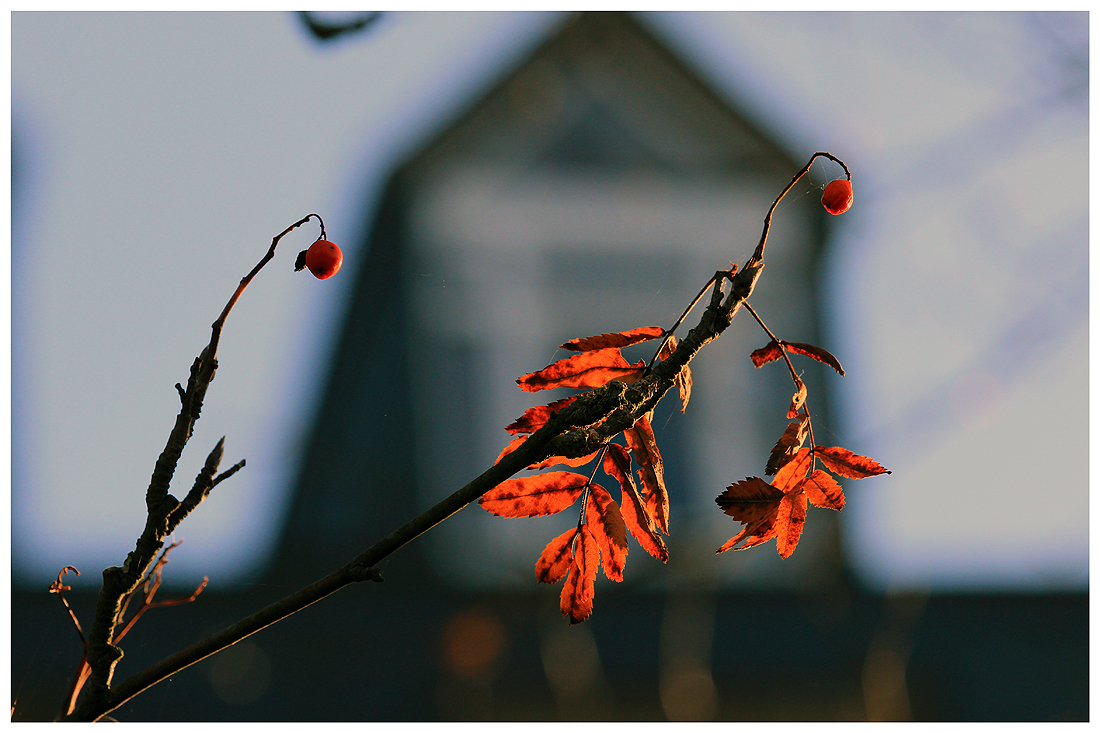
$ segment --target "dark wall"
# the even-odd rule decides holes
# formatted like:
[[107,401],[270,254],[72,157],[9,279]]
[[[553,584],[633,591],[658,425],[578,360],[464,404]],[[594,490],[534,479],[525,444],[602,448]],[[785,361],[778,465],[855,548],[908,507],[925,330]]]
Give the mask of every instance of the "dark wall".
[[[258,721],[665,720],[659,687],[671,606],[665,596],[620,591],[603,582],[597,592],[597,613],[581,627],[568,627],[558,614],[556,587],[521,596],[444,593],[413,578],[392,577],[384,583],[349,588],[154,687],[114,713],[120,721]],[[712,612],[715,631],[708,650],[717,697],[715,719],[735,721],[863,720],[868,712],[864,682],[869,656],[890,648],[905,659],[905,695],[913,721],[1051,721],[1088,719],[1088,598],[1084,595],[939,596],[895,599],[840,594],[831,596],[731,595],[696,600]],[[51,719],[80,658],[78,640],[57,598],[43,593],[13,598],[12,694],[16,721]],[[119,672],[123,677],[228,624],[291,589],[266,586],[235,595],[204,594],[195,604],[151,611],[130,636]],[[572,690],[550,675],[552,659],[575,643],[575,669],[582,684]],[[87,619],[95,596],[77,594],[70,602]]]

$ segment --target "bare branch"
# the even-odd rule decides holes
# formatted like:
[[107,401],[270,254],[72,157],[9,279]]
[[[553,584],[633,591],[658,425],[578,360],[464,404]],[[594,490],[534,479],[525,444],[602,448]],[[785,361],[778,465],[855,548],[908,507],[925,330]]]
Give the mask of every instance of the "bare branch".
[[107,699],[115,666],[122,656],[122,650],[113,644],[116,626],[121,616],[124,599],[134,592],[153,563],[166,538],[191,511],[206,497],[213,486],[244,466],[243,462],[215,479],[222,452],[221,441],[210,455],[194,486],[182,503],[168,492],[178,461],[200,415],[204,397],[217,368],[217,349],[226,319],[243,292],[260,270],[274,257],[277,245],[285,235],[316,217],[320,225],[321,237],[325,237],[324,222],[318,214],[310,213],[274,237],[268,250],[257,264],[240,282],[216,321],[212,324],[210,341],[192,365],[186,389],[176,385],[181,401],[181,408],[166,445],[156,463],[146,495],[147,519],[144,530],[121,567],[108,567],[103,572],[104,582],[97,601],[95,617],[88,635],[88,662],[92,672],[86,700]]

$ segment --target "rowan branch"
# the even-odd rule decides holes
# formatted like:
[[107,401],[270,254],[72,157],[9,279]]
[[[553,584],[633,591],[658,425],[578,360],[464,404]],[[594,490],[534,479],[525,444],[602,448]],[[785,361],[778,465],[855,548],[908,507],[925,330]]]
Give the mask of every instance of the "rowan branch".
[[167,494],[167,484],[201,406],[202,398],[216,367],[216,350],[225,318],[249,282],[272,257],[280,237],[317,215],[311,214],[275,237],[267,254],[242,281],[212,329],[211,342],[196,361],[186,391],[177,385],[183,406],[165,452],[160,457],[147,497],[150,511],[146,530],[123,568],[107,568],[94,628],[97,659],[92,665],[97,684],[95,690],[67,720],[97,721],[141,692],[185,668],[305,608],[352,583],[382,580],[378,563],[520,471],[552,456],[581,457],[595,452],[652,410],[699,351],[724,332],[752,293],[764,267],[763,254],[772,215],[779,202],[820,155],[844,164],[829,153],[815,153],[772,204],[765,218],[762,239],[741,270],[718,271],[667,334],[657,353],[710,287],[712,298],[697,324],[671,354],[629,386],[616,380],[582,395],[550,417],[544,425],[478,477],[380,541],[329,575],[211,636],[168,657],[112,687],[109,680],[122,651],[107,642],[118,618],[119,585],[133,577],[136,564],[145,563],[131,586],[135,588],[152,558],[145,560],[149,547],[163,541],[164,533],[178,510],[181,518],[198,504],[216,483],[236,471],[243,462],[214,479],[221,456],[222,442],[215,448],[183,504]]
[[[531,434],[515,451],[509,453],[475,479],[383,539],[333,573],[213,635],[154,664],[111,688],[104,696],[88,698],[68,720],[96,721],[143,691],[187,667],[206,658],[356,582],[382,580],[377,563],[481,497],[485,493],[527,467],[554,455],[579,456],[594,452],[651,410],[673,385],[676,376],[704,346],[715,339],[731,324],[733,317],[751,293],[764,265],[760,262],[732,277],[728,272],[711,279],[714,285],[710,302],[697,324],[668,359],[663,360],[647,375],[630,386],[615,381],[582,396],[552,416],[543,427]],[[728,294],[722,290],[726,278],[733,283]]]

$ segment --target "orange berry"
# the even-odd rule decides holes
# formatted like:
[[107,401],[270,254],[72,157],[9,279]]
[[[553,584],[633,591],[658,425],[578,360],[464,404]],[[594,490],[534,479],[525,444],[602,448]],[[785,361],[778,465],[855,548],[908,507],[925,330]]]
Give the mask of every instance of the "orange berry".
[[342,264],[342,253],[339,247],[333,243],[326,240],[316,240],[305,253],[305,266],[319,279],[328,279],[338,272]]
[[823,206],[830,214],[837,215],[844,213],[851,207],[853,200],[853,194],[851,181],[846,179],[839,179],[829,182],[826,186],[821,200]]

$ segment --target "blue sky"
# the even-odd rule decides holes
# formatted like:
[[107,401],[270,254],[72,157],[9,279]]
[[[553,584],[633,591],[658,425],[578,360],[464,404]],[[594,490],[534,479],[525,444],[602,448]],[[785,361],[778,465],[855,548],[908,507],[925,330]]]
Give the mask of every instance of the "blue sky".
[[[645,13],[642,19],[722,94],[795,151],[830,150],[853,170],[857,205],[838,222],[827,271],[830,344],[846,366],[837,436],[895,471],[853,491],[843,515],[846,541],[863,577],[873,586],[963,589],[1086,588],[1088,573],[1088,26],[1085,14]],[[323,214],[330,240],[353,243],[362,233],[361,203],[375,195],[389,170],[489,85],[560,20],[555,13],[391,13],[366,34],[322,48],[308,41],[292,14],[135,14],[14,13],[12,17],[12,131],[14,178],[12,217],[12,549],[14,577],[36,584],[68,563],[90,571],[121,562],[144,522],[143,490],[179,406],[176,391],[226,300],[278,232],[311,211]],[[226,465],[247,457],[248,465],[180,528],[186,549],[173,555],[174,577],[240,576],[257,567],[272,544],[320,387],[318,379],[350,278],[321,281],[291,271],[294,255],[317,235],[311,224],[290,236],[234,309],[223,336],[219,370],[176,481],[189,484],[211,446],[226,435]]]

